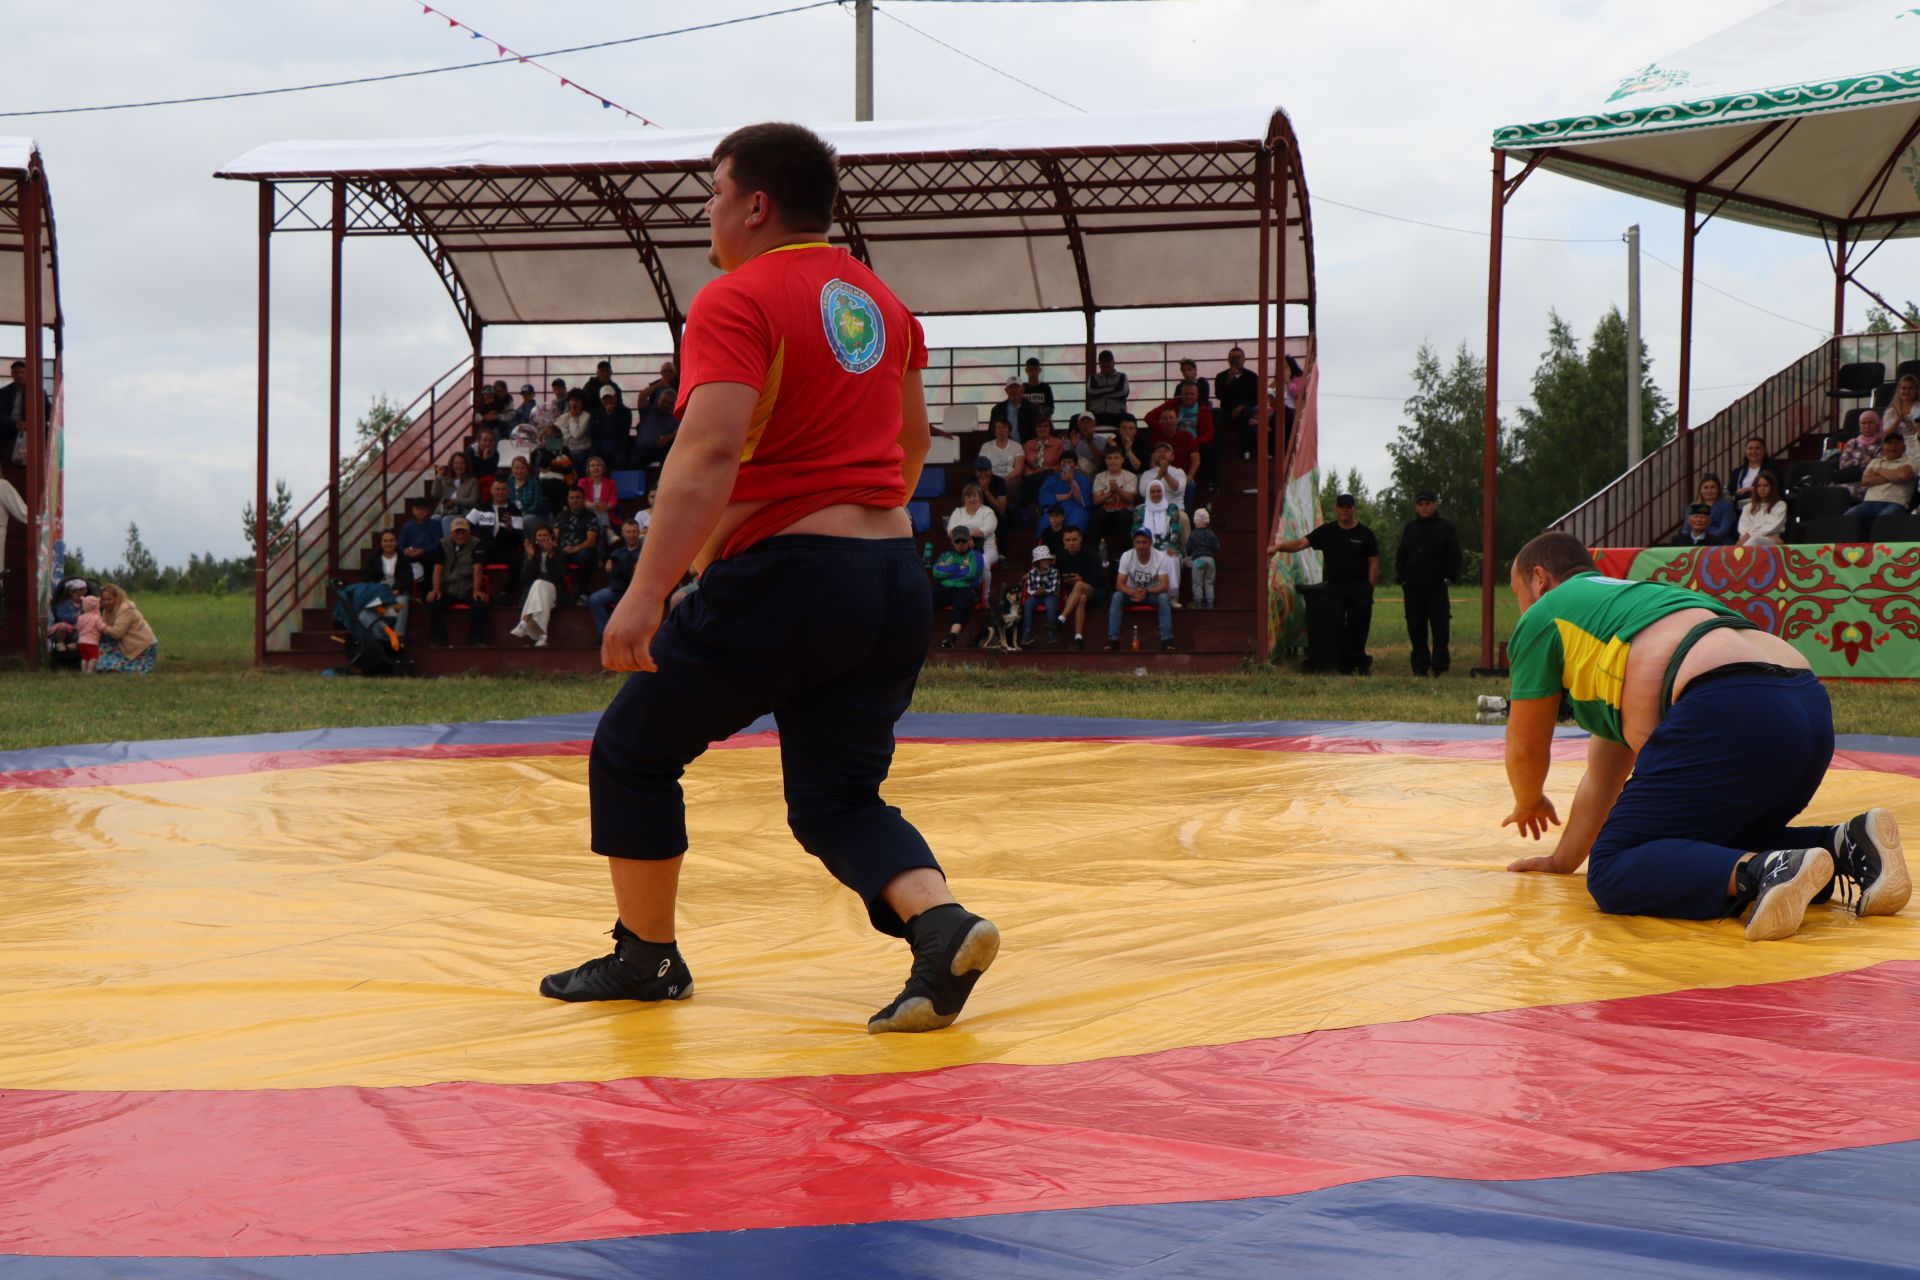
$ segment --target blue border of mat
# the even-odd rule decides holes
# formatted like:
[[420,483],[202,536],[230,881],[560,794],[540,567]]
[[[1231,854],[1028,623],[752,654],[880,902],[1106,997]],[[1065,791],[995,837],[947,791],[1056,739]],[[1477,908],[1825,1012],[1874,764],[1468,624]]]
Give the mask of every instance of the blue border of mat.
[[[534,745],[591,738],[600,713],[590,712],[520,720],[318,729],[242,736],[138,741],[39,748],[0,752],[0,773],[94,767],[221,755],[295,753],[305,751],[427,747],[439,745]],[[1177,736],[1240,738],[1312,736],[1374,740],[1463,741],[1501,739],[1504,729],[1494,725],[1350,721],[1265,721],[1221,722],[1048,716],[908,713],[898,724],[899,736],[977,738],[1008,740],[1083,736],[1123,738]],[[1838,748],[1920,757],[1920,739],[1873,735],[1841,735],[1836,740]],[[772,717],[762,717],[745,732],[773,731]],[[1579,730],[1558,729],[1561,738],[1585,738]]]
[[1910,1190],[1920,1178],[1920,1143],[1910,1142],[1715,1165],[1537,1180],[1377,1179],[1290,1196],[820,1227],[681,1234],[483,1249],[255,1258],[55,1258],[0,1255],[0,1269],[12,1280],[60,1280],[105,1274],[130,1280],[452,1280],[481,1276],[579,1280],[787,1278],[791,1280],[898,1280],[989,1275],[998,1280],[1085,1280],[1116,1275],[1260,1280],[1277,1275],[1368,1277],[1416,1274],[1423,1280],[1474,1280],[1518,1276],[1656,1276],[1666,1280],[1748,1280],[1753,1277],[1920,1277],[1920,1204]]

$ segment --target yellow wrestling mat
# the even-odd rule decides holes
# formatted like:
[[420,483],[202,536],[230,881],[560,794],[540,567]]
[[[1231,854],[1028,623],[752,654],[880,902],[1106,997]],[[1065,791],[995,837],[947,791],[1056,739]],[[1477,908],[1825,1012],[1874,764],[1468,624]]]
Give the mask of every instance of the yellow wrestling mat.
[[[683,877],[680,939],[699,986],[694,1000],[669,1006],[559,1005],[534,993],[540,976],[605,951],[613,912],[604,861],[587,850],[585,756],[392,760],[124,784],[0,790],[0,856],[8,888],[0,937],[0,1086],[14,1089],[161,1090],[887,1073],[979,1062],[1050,1064],[1419,1018],[1805,978],[1920,956],[1920,929],[1910,917],[1858,921],[1840,908],[1813,908],[1800,935],[1784,943],[1748,945],[1737,923],[1602,917],[1579,878],[1509,875],[1503,865],[1531,847],[1497,825],[1510,800],[1500,762],[1396,752],[1391,741],[1366,755],[1162,743],[1013,740],[901,746],[887,797],[924,830],[964,902],[1001,925],[1002,956],[953,1031],[932,1037],[867,1037],[864,1019],[895,993],[908,963],[903,945],[871,932],[860,904],[795,845],[784,823],[776,750],[754,746],[710,752],[686,777],[693,847]],[[1831,773],[1809,816],[1834,821],[1877,804],[1920,822],[1920,780],[1855,768]],[[1550,792],[1565,815],[1581,768],[1559,762]]]

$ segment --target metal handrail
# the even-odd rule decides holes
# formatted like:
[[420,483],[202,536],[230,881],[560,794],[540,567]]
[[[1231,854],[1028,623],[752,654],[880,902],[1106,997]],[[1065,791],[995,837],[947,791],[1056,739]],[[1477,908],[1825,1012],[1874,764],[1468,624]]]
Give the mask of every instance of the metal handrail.
[[[1548,526],[1549,530],[1573,533],[1590,546],[1653,546],[1677,529],[1702,477],[1721,474],[1720,465],[1733,462],[1746,438],[1761,437],[1771,458],[1812,432],[1832,429],[1836,402],[1828,396],[1835,342],[1831,339],[1765,380],[1686,435],[1679,435],[1644,457],[1639,464]],[[1842,352],[1857,336],[1841,338]]]

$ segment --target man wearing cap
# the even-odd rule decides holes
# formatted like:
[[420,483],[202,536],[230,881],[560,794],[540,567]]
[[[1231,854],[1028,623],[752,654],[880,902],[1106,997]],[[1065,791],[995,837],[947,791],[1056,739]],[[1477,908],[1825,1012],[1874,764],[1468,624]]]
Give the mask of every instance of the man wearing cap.
[[1044,416],[1040,409],[1026,399],[1024,383],[1017,376],[1005,380],[1005,399],[995,405],[990,414],[989,424],[1000,421],[1008,423],[1014,439],[1023,442],[1031,438],[1034,425]]
[[1681,547],[1701,547],[1727,545],[1728,539],[1712,531],[1711,525],[1713,509],[1708,503],[1694,503],[1689,505],[1687,523],[1666,545]]
[[1425,489],[1415,495],[1416,518],[1404,527],[1396,556],[1396,581],[1402,586],[1405,617],[1412,648],[1411,663],[1415,676],[1442,676],[1450,667],[1449,638],[1450,614],[1449,583],[1460,577],[1463,556],[1455,526],[1438,514],[1438,495]]
[[979,602],[987,570],[982,555],[975,549],[971,529],[960,524],[950,531],[951,549],[940,554],[933,566],[933,605],[936,611],[943,605],[950,607],[952,620],[948,634],[942,641],[942,648],[953,649],[961,632]]
[[1032,548],[1032,565],[1026,579],[1022,616],[1021,645],[1031,645],[1034,613],[1037,605],[1044,605],[1047,618],[1047,639],[1050,644],[1057,642],[1060,607],[1059,587],[1060,581],[1053,551],[1043,543]]
[[1318,526],[1304,537],[1279,541],[1270,546],[1270,552],[1298,552],[1311,547],[1323,554],[1326,588],[1339,607],[1341,623],[1341,654],[1338,668],[1341,674],[1371,674],[1372,657],[1365,651],[1370,627],[1373,592],[1378,577],[1380,553],[1377,539],[1371,529],[1357,521],[1353,495],[1341,494],[1336,498],[1336,521]]
[[1089,375],[1086,387],[1086,410],[1094,414],[1097,424],[1116,428],[1126,413],[1130,387],[1127,374],[1117,369],[1114,354],[1111,350],[1103,350],[1097,356],[1097,370]]
[[416,582],[424,581],[438,551],[442,536],[436,521],[432,517],[433,501],[425,495],[416,494],[407,501],[411,517],[398,529],[400,554],[412,565],[412,577]]
[[524,383],[520,389],[520,403],[516,406],[512,420],[515,425],[528,424],[533,422],[539,408],[534,383]]
[[446,613],[455,605],[465,605],[469,611],[468,644],[478,646],[485,642],[490,601],[481,558],[468,519],[457,515],[449,523],[449,531],[439,550],[427,598],[430,611],[431,639],[436,647],[447,647],[449,643]]

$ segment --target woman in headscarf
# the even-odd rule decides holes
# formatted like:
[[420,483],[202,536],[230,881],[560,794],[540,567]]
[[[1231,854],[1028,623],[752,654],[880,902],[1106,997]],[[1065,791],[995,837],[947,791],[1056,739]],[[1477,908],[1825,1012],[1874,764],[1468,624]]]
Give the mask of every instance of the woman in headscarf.
[[1179,577],[1182,553],[1186,539],[1186,525],[1180,505],[1168,498],[1165,486],[1159,480],[1148,480],[1145,485],[1146,496],[1135,509],[1134,530],[1147,532],[1152,537],[1154,549],[1166,552],[1172,564],[1169,574],[1168,595],[1173,607],[1178,608]]
[[1862,480],[1865,467],[1881,457],[1887,433],[1880,414],[1876,411],[1869,409],[1862,412],[1858,419],[1859,432],[1842,446],[1837,461],[1836,482],[1847,487],[1855,504],[1864,500],[1865,487]]
[[101,589],[100,615],[102,620],[100,654],[96,670],[100,673],[123,672],[144,674],[154,671],[158,650],[157,639],[141,613],[118,585],[109,583]]

